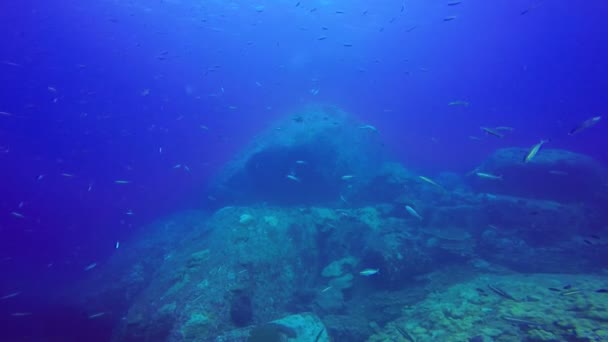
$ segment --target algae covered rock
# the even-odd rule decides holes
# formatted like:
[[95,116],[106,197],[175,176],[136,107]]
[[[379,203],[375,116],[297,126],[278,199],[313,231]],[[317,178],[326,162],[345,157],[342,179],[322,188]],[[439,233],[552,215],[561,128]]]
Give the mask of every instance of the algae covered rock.
[[522,160],[529,150],[524,148],[506,148],[498,150],[477,167],[476,172],[482,172],[502,176],[501,180],[484,179],[472,173],[469,178],[470,183],[474,190],[482,192],[506,194],[523,197],[547,199],[564,202],[585,202],[590,203],[598,201],[602,203],[608,203],[607,189],[608,171],[599,163],[590,157],[570,151],[557,149],[544,149],[530,162],[526,163]]
[[330,341],[327,331],[321,320],[315,315],[311,313],[303,313],[289,316],[282,318],[254,328],[249,332],[248,342],[313,342]]

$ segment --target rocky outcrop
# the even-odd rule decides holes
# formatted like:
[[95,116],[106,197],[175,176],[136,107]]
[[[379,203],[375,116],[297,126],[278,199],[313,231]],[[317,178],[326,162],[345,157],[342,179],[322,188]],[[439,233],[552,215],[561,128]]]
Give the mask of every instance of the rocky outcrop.
[[265,132],[260,134],[256,139],[225,167],[211,187],[209,205],[222,206],[228,203],[247,204],[265,202],[277,205],[316,204],[338,201],[359,186],[365,183],[375,175],[386,156],[377,130],[372,126],[359,122],[337,108],[328,106],[316,106],[299,111],[283,120],[279,121]]
[[[608,170],[593,159],[587,156],[566,150],[552,149],[542,149],[532,161],[525,163],[523,160],[529,150],[520,148],[505,148],[497,151],[484,161],[468,178],[469,182],[475,191],[480,192],[506,194],[526,198],[547,199],[567,203],[574,203],[581,202],[605,206],[608,202]],[[482,178],[475,175],[476,172],[483,172],[501,176],[502,180],[495,180]]]

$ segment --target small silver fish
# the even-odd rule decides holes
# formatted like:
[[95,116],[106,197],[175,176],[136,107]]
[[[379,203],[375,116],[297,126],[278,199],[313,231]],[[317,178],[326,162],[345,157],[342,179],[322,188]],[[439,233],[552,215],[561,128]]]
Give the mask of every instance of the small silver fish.
[[365,269],[358,273],[361,275],[364,276],[369,276],[374,275],[379,273],[379,269],[375,269],[367,268],[369,269]]
[[18,212],[13,211],[12,213],[11,211],[11,215],[12,215],[18,218],[24,218],[26,217],[22,214]]
[[469,102],[467,101],[460,100],[456,100],[448,103],[448,106],[462,106],[467,107],[469,106]]
[[128,184],[131,182],[127,180],[115,180],[114,182],[117,184]]
[[478,177],[482,178],[494,180],[503,180],[503,176],[501,175],[499,176],[488,173],[481,172],[477,172],[475,173]]
[[102,316],[105,315],[105,312],[98,312],[100,313],[96,313],[88,316],[89,319],[94,319]]
[[599,122],[601,118],[601,116],[597,116],[586,120],[573,129],[569,132],[569,135],[574,135],[581,132],[582,131],[593,126]]
[[359,127],[361,129],[366,129],[370,130],[374,132],[378,132],[378,130],[375,126],[371,125],[364,125]]
[[295,175],[289,174],[286,177],[286,178],[295,182],[301,182],[301,180],[297,177]]
[[423,181],[435,186],[442,189],[444,188],[433,180],[427,177],[423,176],[419,176],[419,179],[423,180]]
[[526,163],[530,162],[537,154],[540,150],[543,145],[549,141],[547,140],[541,140],[541,141],[533,146],[528,153],[524,158],[523,162]]
[[352,179],[356,176],[352,175],[343,175],[341,178],[342,180],[347,181]]
[[33,315],[32,314],[31,312],[14,312],[16,313],[12,313],[11,316],[16,317],[21,317]]
[[412,207],[408,205],[405,206],[405,207],[408,213],[414,217],[422,221],[423,219],[421,215]]
[[549,173],[553,175],[563,176],[567,176],[568,174],[568,172],[559,170],[550,170]]
[[494,136],[499,138],[503,138],[504,136],[504,135],[500,133],[493,129],[486,127],[480,127],[480,129],[486,133],[486,134]]
[[88,271],[91,270],[97,266],[97,264],[96,263],[92,263],[90,264],[84,268],[84,271]]
[[16,291],[16,292],[11,293],[4,296],[0,297],[0,300],[4,300],[16,297],[17,296],[21,293],[20,291]]

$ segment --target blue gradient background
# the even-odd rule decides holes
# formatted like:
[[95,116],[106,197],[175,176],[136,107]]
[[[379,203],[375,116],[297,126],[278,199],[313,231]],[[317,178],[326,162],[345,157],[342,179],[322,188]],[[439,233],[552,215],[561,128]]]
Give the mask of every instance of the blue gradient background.
[[[0,110],[13,115],[0,117],[0,293],[22,290],[19,300],[43,303],[48,293],[83,276],[83,268],[92,262],[102,263],[114,252],[117,239],[125,249],[142,231],[141,226],[176,210],[202,207],[205,186],[222,165],[274,120],[310,103],[338,105],[364,122],[376,126],[395,158],[411,168],[432,176],[443,171],[468,172],[498,147],[531,146],[543,138],[551,139],[550,146],[588,154],[605,163],[608,159],[605,121],[575,137],[566,134],[581,121],[605,113],[608,84],[607,3],[603,1],[466,0],[456,6],[447,6],[447,1],[304,1],[236,1],[24,1],[0,3]],[[479,126],[511,126],[515,129],[502,140],[483,136]],[[470,106],[448,106],[456,100],[468,101]],[[191,171],[173,167],[177,164],[187,165]],[[22,219],[10,214],[15,211],[25,215]],[[453,15],[458,17],[451,22],[442,19]],[[471,135],[483,138],[479,141],[469,139]],[[129,184],[115,184],[124,178]]]

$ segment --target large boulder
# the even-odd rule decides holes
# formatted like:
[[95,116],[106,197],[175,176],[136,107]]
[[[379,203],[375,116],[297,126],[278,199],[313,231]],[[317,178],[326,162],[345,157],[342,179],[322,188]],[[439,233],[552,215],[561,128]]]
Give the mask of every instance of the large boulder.
[[[531,161],[526,164],[523,160],[529,150],[522,148],[506,148],[498,150],[482,163],[469,177],[470,183],[474,190],[481,192],[506,194],[529,198],[538,198],[570,203],[574,202],[599,203],[608,204],[608,173],[605,167],[590,157],[570,151],[558,149],[544,149]],[[502,176],[502,180],[487,179],[475,176],[476,171]]]
[[306,204],[338,201],[359,184],[363,184],[377,173],[384,158],[383,147],[380,141],[379,134],[375,127],[357,121],[345,112],[332,107],[310,107],[275,123],[265,132],[261,134],[232,161],[224,169],[211,187],[211,200],[220,206],[229,203],[237,203],[241,204],[265,202],[273,204]]

